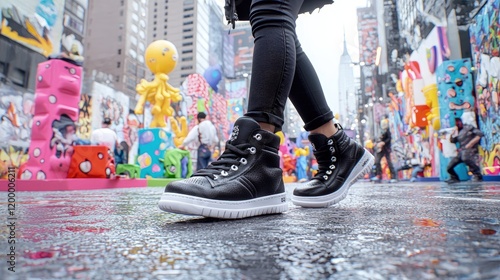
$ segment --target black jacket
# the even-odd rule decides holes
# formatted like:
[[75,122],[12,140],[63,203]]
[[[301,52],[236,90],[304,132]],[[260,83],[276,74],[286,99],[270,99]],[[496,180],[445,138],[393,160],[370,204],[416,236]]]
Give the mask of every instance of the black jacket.
[[468,149],[464,148],[469,142],[477,136],[483,137],[484,133],[480,130],[471,125],[464,124],[463,128],[459,131],[457,136],[449,138],[451,143],[459,143],[459,145],[457,157],[463,161],[470,160],[474,160],[472,161],[478,162],[478,148],[479,142],[472,147]]
[[[225,7],[224,5],[225,12],[225,16],[228,21],[233,24],[233,29],[235,20],[249,20],[250,6],[252,0],[225,0]],[[325,5],[332,4],[335,0],[305,0],[301,7],[299,13],[311,12],[318,8],[322,8]],[[293,1],[289,0],[287,1]]]
[[385,144],[382,149],[382,151],[386,152],[390,152],[391,150],[391,146],[392,136],[390,130],[391,129],[385,129],[378,139],[378,142],[384,142]]

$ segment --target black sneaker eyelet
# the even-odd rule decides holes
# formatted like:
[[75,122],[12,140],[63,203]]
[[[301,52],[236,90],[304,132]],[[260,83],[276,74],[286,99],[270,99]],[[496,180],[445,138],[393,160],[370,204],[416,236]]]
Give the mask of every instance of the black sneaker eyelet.
[[331,153],[332,152],[336,151],[335,150],[335,149],[332,145],[330,148]]
[[249,148],[247,149],[249,150],[251,154],[255,154],[256,152],[256,148],[254,147]]
[[222,172],[221,170],[221,175],[224,176],[228,176],[228,172],[224,170]]
[[331,139],[329,139],[327,143],[327,145],[333,145],[333,140]]
[[323,178],[324,180],[328,180],[328,176],[326,175],[324,175]]
[[236,171],[238,170],[238,166],[234,165],[232,165],[231,168],[231,170]]
[[334,156],[332,156],[331,160],[332,162],[336,162],[336,157]]
[[261,141],[262,139],[262,135],[261,134],[257,134],[253,136],[257,141]]
[[216,180],[217,180],[219,176],[217,175],[213,175],[213,179]]
[[331,175],[332,173],[332,171],[331,170],[327,170],[326,173],[327,175]]
[[240,161],[243,165],[245,165],[249,162],[244,158],[241,158]]
[[335,170],[335,164],[334,166],[333,164],[328,167],[333,170],[334,168]]

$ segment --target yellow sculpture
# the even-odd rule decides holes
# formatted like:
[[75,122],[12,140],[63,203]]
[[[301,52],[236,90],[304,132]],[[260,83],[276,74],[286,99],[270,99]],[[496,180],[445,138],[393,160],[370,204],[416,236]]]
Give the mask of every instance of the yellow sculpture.
[[137,114],[143,114],[144,110],[144,105],[146,101],[150,102],[152,105],[151,113],[153,117],[150,127],[166,127],[165,116],[172,116],[175,110],[170,106],[172,102],[178,102],[182,100],[180,90],[171,86],[168,82],[169,78],[168,75],[175,67],[177,63],[178,55],[176,48],[171,42],[164,40],[158,40],[151,43],[147,48],[145,54],[146,64],[149,69],[154,75],[154,80],[150,82],[144,79],[136,86],[136,90],[140,97],[134,112]]
[[426,105],[430,108],[430,112],[426,115],[429,125],[433,127],[434,131],[436,131],[440,129],[440,115],[439,108],[438,93],[438,89],[436,84],[431,84],[426,86],[421,90],[424,94],[426,101]]
[[177,148],[181,146],[189,131],[188,132],[187,118],[183,116],[175,118],[173,117],[170,118],[171,129],[175,136],[173,139],[174,144]]

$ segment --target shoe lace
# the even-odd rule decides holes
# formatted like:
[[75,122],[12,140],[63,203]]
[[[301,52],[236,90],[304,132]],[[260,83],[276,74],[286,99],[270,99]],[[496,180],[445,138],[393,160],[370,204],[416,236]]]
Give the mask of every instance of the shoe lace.
[[318,173],[312,179],[316,179],[325,181],[328,180],[329,176],[333,174],[333,170],[336,168],[335,163],[337,161],[337,157],[335,156],[336,152],[336,148],[334,146],[333,140],[329,139],[327,143],[327,149],[331,152],[324,151],[320,151],[316,153],[316,157],[318,164]]
[[247,164],[246,156],[250,154],[254,154],[256,151],[255,147],[253,147],[249,144],[245,143],[237,145],[233,145],[227,142],[225,151],[221,155],[216,161],[210,163],[206,168],[196,171],[192,176],[209,176],[213,179],[218,179],[219,175],[223,176],[227,176],[229,174],[228,171],[237,171],[240,164]]

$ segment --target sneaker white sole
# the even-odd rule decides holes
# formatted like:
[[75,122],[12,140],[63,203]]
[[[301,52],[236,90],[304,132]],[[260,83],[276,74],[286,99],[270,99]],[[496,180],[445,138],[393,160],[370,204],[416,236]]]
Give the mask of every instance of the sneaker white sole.
[[261,215],[282,213],[288,210],[288,204],[286,200],[286,192],[278,194],[249,200],[239,201],[215,200],[174,193],[164,193],[159,202],[159,208],[164,211],[178,214],[193,215],[225,219],[237,219]]
[[345,181],[341,188],[335,192],[327,195],[319,196],[298,196],[292,195],[291,201],[295,205],[305,207],[317,208],[324,207],[328,207],[339,202],[344,199],[347,195],[349,188],[359,179],[363,177],[367,174],[371,172],[372,167],[374,163],[374,159],[373,155],[369,152],[365,150],[365,151],[362,157],[355,166],[351,172],[349,176]]

